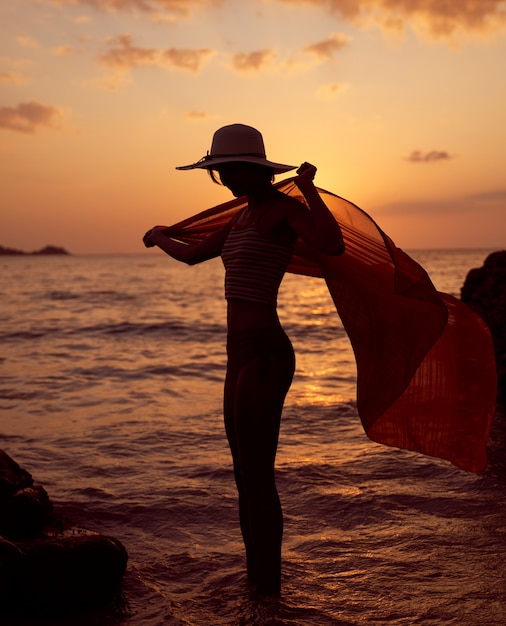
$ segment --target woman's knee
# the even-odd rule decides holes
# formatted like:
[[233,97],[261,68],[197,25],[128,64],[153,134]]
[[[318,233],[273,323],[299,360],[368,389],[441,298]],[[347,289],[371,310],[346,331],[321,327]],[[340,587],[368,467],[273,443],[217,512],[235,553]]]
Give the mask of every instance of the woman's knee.
[[249,466],[239,468],[239,482],[244,490],[251,498],[256,496],[265,497],[269,494],[277,493],[274,468],[268,467],[265,468],[257,465],[253,467]]

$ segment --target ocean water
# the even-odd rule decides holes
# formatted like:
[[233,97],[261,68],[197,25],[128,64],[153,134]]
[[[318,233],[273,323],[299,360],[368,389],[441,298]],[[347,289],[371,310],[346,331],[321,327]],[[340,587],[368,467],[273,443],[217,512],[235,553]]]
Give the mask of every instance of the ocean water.
[[[280,316],[297,354],[297,373],[285,407],[277,463],[277,480],[285,516],[282,598],[261,601],[251,595],[246,580],[232,469],[222,423],[222,383],[225,371],[225,304],[222,293],[223,272],[220,260],[189,268],[177,263],[155,250],[138,255],[104,256],[4,257],[0,259],[0,446],[44,485],[57,509],[78,524],[120,539],[128,550],[129,562],[120,602],[92,614],[45,621],[23,619],[15,624],[170,626],[312,626],[343,625],[503,626],[506,622],[506,475],[492,462],[482,474],[465,473],[446,462],[371,443],[362,431],[355,404],[356,373],[353,352],[322,280],[287,275],[280,291]],[[427,269],[438,289],[458,296],[468,269],[481,266],[489,250],[435,250],[410,252]]]

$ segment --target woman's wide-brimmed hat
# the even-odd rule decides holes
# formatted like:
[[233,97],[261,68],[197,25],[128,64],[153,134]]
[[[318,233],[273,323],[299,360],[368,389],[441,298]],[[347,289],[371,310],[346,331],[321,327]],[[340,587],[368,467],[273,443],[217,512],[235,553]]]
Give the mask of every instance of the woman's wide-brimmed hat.
[[210,152],[196,163],[175,168],[179,170],[204,169],[211,169],[220,164],[230,162],[242,162],[258,164],[271,168],[276,174],[287,172],[298,167],[273,162],[266,159],[264,143],[261,133],[253,127],[241,124],[232,124],[218,129],[214,134]]

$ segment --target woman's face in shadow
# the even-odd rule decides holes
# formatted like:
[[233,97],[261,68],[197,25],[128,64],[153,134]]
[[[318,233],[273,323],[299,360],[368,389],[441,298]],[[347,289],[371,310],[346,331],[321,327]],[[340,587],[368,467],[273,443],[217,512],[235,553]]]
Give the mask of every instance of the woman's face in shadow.
[[223,185],[229,189],[235,197],[249,195],[257,189],[260,185],[264,185],[269,178],[266,175],[265,166],[244,162],[231,162],[218,165],[215,168]]

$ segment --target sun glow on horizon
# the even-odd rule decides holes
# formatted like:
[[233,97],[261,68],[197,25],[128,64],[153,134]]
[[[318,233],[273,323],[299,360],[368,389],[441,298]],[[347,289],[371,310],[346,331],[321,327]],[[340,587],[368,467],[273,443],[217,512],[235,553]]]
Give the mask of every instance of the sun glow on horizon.
[[357,204],[373,216],[400,247],[505,247],[506,239],[504,164],[506,155],[506,82],[506,2],[497,0],[469,9],[466,2],[440,5],[421,0],[415,10],[408,0],[357,0],[347,3],[347,13],[321,0],[248,0],[244,2],[191,0],[183,4],[149,0],[131,11],[131,3],[108,0],[63,0],[59,2],[15,0],[0,7],[5,34],[0,47],[0,117],[1,245],[30,250],[52,243],[76,252],[141,252],[141,234],[155,223],[172,223],[230,198],[227,191],[211,184],[202,172],[176,172],[175,166],[198,160],[209,148],[213,130],[228,123],[241,122],[255,126],[263,133],[269,158],[284,162],[312,161],[318,168],[316,184]]

